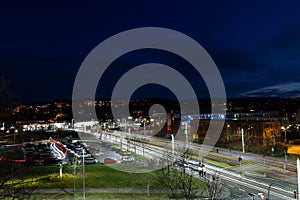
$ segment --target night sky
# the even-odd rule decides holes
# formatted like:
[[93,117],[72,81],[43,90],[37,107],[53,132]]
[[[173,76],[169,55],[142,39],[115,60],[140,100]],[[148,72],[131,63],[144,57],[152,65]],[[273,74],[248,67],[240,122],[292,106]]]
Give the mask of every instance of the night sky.
[[[177,1],[97,1],[76,3],[72,1],[65,3],[47,3],[31,4],[27,1],[10,5],[0,4],[0,20],[1,24],[0,53],[1,76],[11,81],[11,88],[20,98],[21,102],[34,102],[60,100],[70,100],[72,96],[72,89],[76,74],[83,60],[94,47],[110,36],[129,29],[141,27],[164,27],[179,31],[193,38],[205,48],[214,60],[220,71],[225,84],[228,97],[245,97],[249,96],[270,97],[300,97],[300,1],[206,1]],[[185,65],[171,56],[167,60],[163,55],[155,52],[144,52],[138,60],[151,61],[151,59],[177,65]],[[132,54],[116,63],[120,65],[130,65]],[[196,92],[202,94],[202,83],[201,86],[195,86]],[[138,56],[141,52],[136,52]]]

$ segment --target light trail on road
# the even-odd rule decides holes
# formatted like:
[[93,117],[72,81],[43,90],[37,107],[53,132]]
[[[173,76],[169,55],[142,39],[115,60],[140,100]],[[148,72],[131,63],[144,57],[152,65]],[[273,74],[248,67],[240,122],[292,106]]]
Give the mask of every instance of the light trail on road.
[[[123,138],[121,142],[123,146],[127,146],[133,151],[136,147],[136,152],[142,156],[144,150],[144,156],[152,158],[160,158],[167,159],[164,157],[166,154],[166,150],[164,147],[170,146],[170,140],[158,138],[148,137],[142,141],[137,140],[143,138],[143,135],[137,135],[119,132],[108,132],[109,137],[104,137],[107,141],[120,145],[120,141],[117,140],[118,137]],[[246,191],[250,193],[258,191],[262,193],[267,194],[269,186],[266,182],[254,180],[253,178],[246,177],[229,169],[224,168],[205,163],[206,172],[209,176],[217,174],[221,179],[233,184],[243,186],[246,194]],[[284,200],[293,199],[291,196],[293,190],[292,188],[288,191],[277,186],[271,187],[270,195],[276,199],[282,199]],[[179,141],[174,142],[178,145],[186,145]],[[132,141],[133,135],[135,138],[134,143],[127,141]],[[197,145],[192,144],[192,147],[197,149]],[[191,166],[187,165],[187,169],[191,169]],[[202,161],[196,160],[194,160],[200,162]]]

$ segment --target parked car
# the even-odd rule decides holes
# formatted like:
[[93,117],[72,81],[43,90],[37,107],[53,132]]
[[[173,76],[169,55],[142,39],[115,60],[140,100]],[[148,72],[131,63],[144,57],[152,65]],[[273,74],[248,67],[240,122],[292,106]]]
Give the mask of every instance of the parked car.
[[102,151],[100,150],[96,152],[93,154],[96,156],[103,156],[104,155]]
[[68,143],[66,144],[68,145],[66,145],[68,149],[75,150],[75,148],[76,148],[74,144]]
[[120,155],[124,156],[128,155],[132,155],[126,151],[122,150],[120,151]]
[[128,156],[122,156],[121,161],[122,162],[131,162],[135,161],[135,158],[134,157],[130,155],[131,156],[126,155]]
[[116,160],[109,158],[105,158],[104,161],[105,165],[106,164],[116,163]]
[[113,151],[116,151],[120,148],[118,148],[114,146],[113,145],[110,149]]
[[98,160],[92,157],[88,157],[90,158],[85,158],[84,163],[87,164],[97,164],[98,162]]

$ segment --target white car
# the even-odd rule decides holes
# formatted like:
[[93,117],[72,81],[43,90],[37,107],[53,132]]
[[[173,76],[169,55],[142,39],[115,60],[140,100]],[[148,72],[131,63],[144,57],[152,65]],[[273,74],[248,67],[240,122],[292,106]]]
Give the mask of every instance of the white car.
[[132,156],[122,156],[121,162],[131,162],[135,161],[135,158]]
[[103,156],[104,155],[102,151],[99,151],[94,154],[96,156]]

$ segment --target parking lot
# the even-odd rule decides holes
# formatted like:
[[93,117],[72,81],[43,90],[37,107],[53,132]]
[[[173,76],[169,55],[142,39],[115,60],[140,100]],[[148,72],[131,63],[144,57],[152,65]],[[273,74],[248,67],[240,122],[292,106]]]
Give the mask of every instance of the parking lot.
[[134,157],[129,153],[107,142],[101,141],[85,141],[86,144],[88,144],[88,151],[97,159],[98,163],[101,163],[108,164],[107,160],[112,159],[109,161],[114,162],[112,161],[119,162],[129,162],[134,161]]
[[32,141],[20,144],[12,145],[2,145],[0,148],[0,160],[14,162],[23,163],[27,165],[56,165],[60,163],[64,165],[73,164],[77,161],[77,164],[81,164],[84,159],[84,164],[105,164],[127,162],[131,162],[136,160],[130,153],[123,150],[119,147],[108,142],[101,141],[95,136],[91,135],[87,140],[82,141],[78,139],[70,138],[60,138],[55,140],[51,138],[47,140]]

